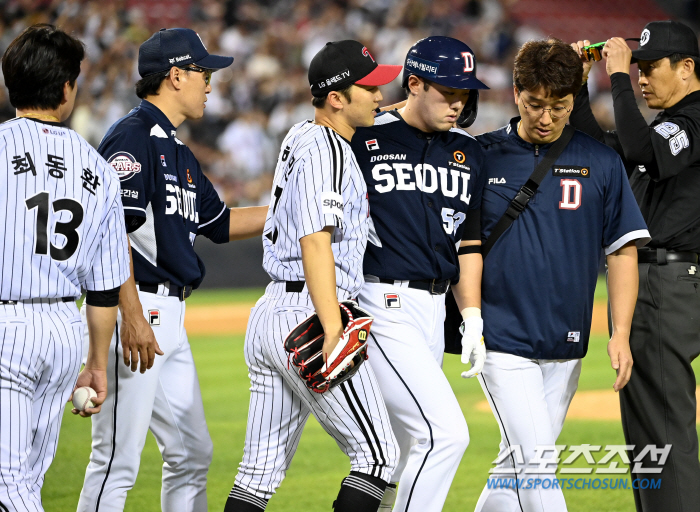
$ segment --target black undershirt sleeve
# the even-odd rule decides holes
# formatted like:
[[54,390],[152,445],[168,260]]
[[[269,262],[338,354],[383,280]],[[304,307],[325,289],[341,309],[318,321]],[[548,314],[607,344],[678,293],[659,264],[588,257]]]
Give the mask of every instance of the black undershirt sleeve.
[[101,307],[114,307],[118,305],[119,299],[120,286],[119,286],[110,290],[100,291],[92,291],[88,290],[86,293],[86,304],[90,306]]
[[575,99],[574,106],[570,118],[570,124],[575,128],[594,138],[600,142],[605,143],[605,133],[599,125],[592,112],[590,104],[590,98],[588,88],[588,84],[584,83]]
[[462,241],[471,240],[481,240],[481,208],[475,208],[467,210],[462,236]]
[[612,93],[617,136],[624,152],[624,156],[626,160],[637,165],[648,165],[654,163],[654,154],[649,126],[640,111],[635,98],[629,74],[618,72],[611,76]]

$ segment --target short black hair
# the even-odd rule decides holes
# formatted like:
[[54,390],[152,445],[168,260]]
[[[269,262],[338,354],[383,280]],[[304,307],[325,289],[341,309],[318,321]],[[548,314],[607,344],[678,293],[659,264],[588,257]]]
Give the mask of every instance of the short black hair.
[[162,83],[168,75],[164,72],[160,72],[141,78],[135,85],[136,94],[140,99],[144,99],[148,96],[157,95]]
[[[423,81],[423,87],[424,91],[428,91],[429,87],[433,84],[433,82],[423,77],[419,77],[418,75],[413,75]],[[410,89],[408,85],[408,82],[406,82],[406,86],[404,87],[403,88],[406,94],[406,98],[410,97]]]
[[696,78],[700,79],[700,58],[689,55],[679,53],[675,53],[668,56],[670,62],[671,68],[675,69],[678,63],[688,58],[692,59],[695,64],[694,71]]
[[[313,107],[321,109],[325,107],[327,95],[322,97],[312,97],[312,103]],[[351,104],[351,93],[350,91],[353,85],[353,83],[347,87],[343,89],[336,91],[344,97]]]
[[59,107],[64,97],[63,92],[64,85],[67,81],[73,88],[80,73],[80,64],[86,54],[82,42],[50,24],[37,24],[27,28],[9,45],[2,58],[2,70],[12,106],[18,109],[33,108],[43,110],[53,110]]

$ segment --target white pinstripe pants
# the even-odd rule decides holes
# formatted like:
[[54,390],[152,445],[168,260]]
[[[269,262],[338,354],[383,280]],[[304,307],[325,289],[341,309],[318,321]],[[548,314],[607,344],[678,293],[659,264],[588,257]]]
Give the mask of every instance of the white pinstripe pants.
[[244,456],[235,480],[236,485],[261,498],[269,499],[282,482],[296,450],[304,426],[311,412],[329,435],[333,437],[341,450],[350,458],[351,470],[378,477],[388,482],[396,465],[399,454],[386,409],[369,361],[365,362],[353,378],[323,394],[311,392],[298,376],[293,366],[288,367],[287,355],[283,347],[283,340],[293,328],[313,312],[313,306],[307,292],[290,293],[284,292],[284,283],[271,283],[263,296],[252,310],[246,335],[245,354],[251,380],[251,393]]
[[41,501],[41,489],[45,475],[55,456],[64,406],[75,384],[82,360],[82,324],[76,304],[59,302],[50,304],[36,304],[0,305],[0,512],[40,512],[44,510]]

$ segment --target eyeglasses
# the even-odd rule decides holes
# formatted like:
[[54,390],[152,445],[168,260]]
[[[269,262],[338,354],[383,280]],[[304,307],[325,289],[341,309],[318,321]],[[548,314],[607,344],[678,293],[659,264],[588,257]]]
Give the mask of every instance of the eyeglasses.
[[191,71],[199,73],[203,73],[204,75],[205,84],[208,85],[210,84],[212,75],[214,70],[199,67],[193,65],[183,68],[181,68],[187,71]]
[[522,102],[523,106],[530,117],[537,118],[541,117],[545,111],[549,111],[550,117],[553,119],[560,119],[565,117],[572,109],[573,105],[567,108],[562,106],[557,106],[549,108],[545,108],[539,105],[526,104],[524,100]]
[[[184,68],[178,68],[186,71],[190,71],[204,74],[204,79],[207,86],[210,84],[213,70],[192,65]],[[166,77],[170,75],[168,70],[168,74],[165,75]]]

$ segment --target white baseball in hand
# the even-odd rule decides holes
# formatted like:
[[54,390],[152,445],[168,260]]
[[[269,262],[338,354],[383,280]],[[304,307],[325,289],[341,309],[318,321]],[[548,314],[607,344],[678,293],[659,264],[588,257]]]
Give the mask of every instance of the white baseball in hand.
[[93,408],[94,406],[92,399],[97,397],[97,394],[93,388],[87,386],[78,388],[73,392],[72,402],[75,408],[79,411],[83,411],[88,408]]

